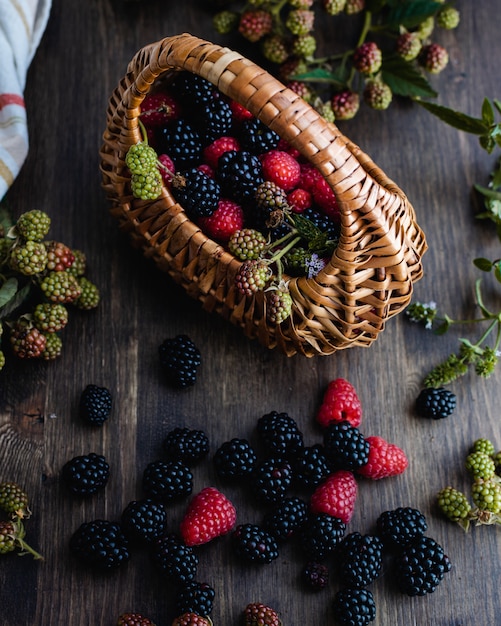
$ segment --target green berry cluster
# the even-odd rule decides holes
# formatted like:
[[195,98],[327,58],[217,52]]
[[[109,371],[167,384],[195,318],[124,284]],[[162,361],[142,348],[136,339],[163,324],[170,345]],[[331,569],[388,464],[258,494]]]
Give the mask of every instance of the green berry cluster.
[[7,515],[8,519],[0,519],[0,555],[9,553],[18,550],[19,556],[30,554],[37,560],[41,560],[43,557],[25,542],[25,535],[24,520],[29,518],[31,514],[28,497],[25,491],[16,483],[9,481],[4,481],[0,483],[0,511]]
[[[385,110],[390,106],[394,95],[413,98],[433,97],[437,95],[426,76],[441,73],[448,64],[449,56],[445,47],[437,43],[435,36],[440,29],[449,30],[457,28],[460,22],[460,12],[450,3],[424,3],[419,0],[409,0],[400,4],[387,2],[369,3],[364,0],[267,0],[247,3],[242,7],[239,3],[228,0],[213,16],[213,28],[221,35],[236,33],[255,46],[258,54],[278,77],[296,91],[299,84],[307,85],[306,97],[328,121],[352,119],[358,111],[361,101],[376,110]],[[343,42],[343,50],[330,55],[328,50],[317,57],[316,19],[322,14],[339,24],[340,33],[351,32],[346,26],[347,16],[356,16],[360,27],[355,40]],[[336,45],[340,45],[340,38],[335,35]]]
[[125,163],[131,173],[131,188],[133,197],[144,200],[155,200],[161,195],[162,189],[162,176],[159,167],[158,156],[154,149],[145,140],[131,145],[126,154]]
[[53,360],[61,354],[62,344],[60,334],[68,322],[68,305],[84,310],[94,309],[99,304],[100,292],[96,285],[86,278],[86,257],[82,251],[72,249],[64,243],[48,239],[52,219],[46,213],[37,209],[22,213],[14,224],[7,210],[0,206],[0,340],[4,339],[0,349],[0,370],[5,366],[7,347],[13,356],[23,359],[39,358],[45,360]]
[[489,524],[501,524],[501,451],[496,452],[495,446],[489,439],[479,438],[473,444],[465,460],[465,467],[471,479],[471,503],[467,495],[451,486],[444,487],[437,495],[438,506],[442,513],[451,521],[458,523],[464,530],[468,530],[471,521],[478,525]]

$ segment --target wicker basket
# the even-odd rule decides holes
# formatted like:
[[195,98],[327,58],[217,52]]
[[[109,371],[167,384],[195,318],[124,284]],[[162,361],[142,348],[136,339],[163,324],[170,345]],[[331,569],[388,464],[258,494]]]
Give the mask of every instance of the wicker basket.
[[[126,74],[110,99],[101,153],[101,167],[104,188],[111,202],[111,212],[119,221],[120,227],[131,234],[134,242],[193,297],[201,301],[206,310],[218,313],[269,348],[278,348],[289,356],[298,353],[308,356],[331,354],[340,349],[355,346],[368,347],[384,328],[387,319],[403,310],[410,301],[413,285],[422,275],[421,257],[427,247],[423,233],[416,223],[414,210],[404,194],[377,166],[370,158],[296,94],[255,64],[238,53],[187,34],[163,39],[140,50],[130,62]],[[189,218],[166,188],[156,201],[141,201],[131,196],[129,182],[130,175],[124,161],[128,148],[142,139],[138,122],[142,100],[160,78],[165,81],[178,70],[188,70],[209,80],[223,93],[240,103],[288,142],[321,171],[335,193],[341,212],[341,234],[338,246],[326,267],[314,278],[290,278],[289,288],[293,299],[293,314],[279,325],[267,322],[265,298],[262,293],[247,298],[236,291],[233,280],[241,263],[221,245],[208,238]]]

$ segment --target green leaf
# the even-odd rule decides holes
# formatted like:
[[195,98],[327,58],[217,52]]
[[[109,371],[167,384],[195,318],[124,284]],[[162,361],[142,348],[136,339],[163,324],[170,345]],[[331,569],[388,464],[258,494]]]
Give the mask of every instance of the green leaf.
[[484,135],[489,133],[489,127],[482,120],[438,104],[426,101],[416,100],[417,103],[441,120],[453,127],[464,132],[479,135]]
[[493,265],[492,261],[489,260],[485,258],[474,258],[473,262],[476,267],[482,271],[489,272],[492,270]]
[[433,89],[424,76],[409,62],[404,60],[397,55],[384,56],[382,67],[382,76],[383,80],[390,88],[395,95],[414,98],[429,97],[435,97],[438,95]]
[[412,2],[402,3],[390,9],[387,19],[387,23],[391,27],[403,26],[408,29],[416,28],[426,19],[434,15],[441,7],[441,3],[428,0],[416,0]]
[[501,282],[501,262],[499,262],[495,264],[494,269],[494,275],[496,279],[500,284]]
[[438,335],[443,335],[448,331],[450,327],[450,323],[446,320],[435,329],[434,333]]
[[494,99],[493,102],[494,106],[495,106],[499,113],[501,113],[501,101]]
[[491,135],[484,135],[480,136],[479,140],[481,147],[485,150],[490,154],[494,149],[495,145],[495,141]]
[[501,192],[479,185],[480,184],[475,184],[474,187],[475,190],[484,196],[495,200],[501,201]]
[[0,289],[0,319],[4,319],[7,317],[23,303],[30,293],[31,287],[30,283],[28,283],[20,289],[16,278],[11,277],[4,283]]
[[293,76],[294,80],[306,82],[311,82],[335,84],[340,87],[344,87],[346,82],[347,73],[342,71],[338,72],[334,72],[324,68],[315,68],[307,72],[299,74]]
[[482,119],[486,124],[490,125],[494,124],[495,119],[494,110],[492,105],[488,98],[485,98],[482,105]]
[[0,289],[0,309],[12,299],[16,293],[18,288],[18,282],[16,278],[10,277],[12,278],[7,279]]

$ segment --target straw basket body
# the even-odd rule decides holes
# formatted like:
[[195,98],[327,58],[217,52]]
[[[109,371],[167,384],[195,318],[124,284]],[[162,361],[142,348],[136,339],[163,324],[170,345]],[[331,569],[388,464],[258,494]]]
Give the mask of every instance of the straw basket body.
[[[415,212],[405,195],[362,150],[343,135],[334,124],[326,122],[310,105],[264,70],[235,51],[185,34],[163,39],[140,50],[129,63],[126,74],[110,98],[101,154],[103,186],[110,201],[112,213],[138,246],[207,310],[221,315],[269,348],[278,348],[289,356],[298,353],[308,356],[331,354],[340,349],[356,346],[367,347],[379,336],[387,319],[403,310],[411,299],[413,283],[422,276],[421,258],[427,247],[424,235],[416,222]],[[234,279],[241,263],[221,245],[208,238],[189,218],[166,188],[155,202],[139,200],[130,195],[130,173],[124,163],[128,148],[142,139],[139,124],[140,106],[146,94],[153,90],[158,79],[166,80],[178,70],[187,70],[208,79],[224,94],[237,101],[294,147],[322,173],[336,195],[341,214],[341,233],[338,246],[324,269],[313,278],[302,277],[288,278],[293,307],[292,315],[279,325],[267,322],[265,297],[262,293],[248,298],[235,290]]]

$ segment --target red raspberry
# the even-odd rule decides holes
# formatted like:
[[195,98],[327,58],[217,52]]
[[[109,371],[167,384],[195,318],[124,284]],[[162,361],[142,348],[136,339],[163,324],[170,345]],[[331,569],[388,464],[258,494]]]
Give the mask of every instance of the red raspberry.
[[246,109],[243,105],[234,100],[230,100],[229,103],[230,109],[231,109],[234,121],[239,122],[243,122],[250,119],[254,117],[252,113]]
[[295,148],[292,147],[285,139],[281,138],[280,139],[277,145],[276,149],[280,151],[286,152],[292,156],[297,160],[300,159],[301,155],[299,151]]
[[297,186],[312,193],[314,185],[317,180],[322,177],[321,173],[310,163],[304,163],[300,165],[301,173],[299,182]]
[[362,416],[362,407],[354,387],[346,380],[342,378],[337,378],[329,383],[324,395],[322,404],[316,416],[316,420],[324,429],[332,422],[348,421],[352,426],[357,427],[360,425]]
[[229,136],[223,136],[218,138],[203,149],[203,155],[204,161],[214,169],[216,169],[218,165],[218,161],[221,155],[229,151],[236,151],[240,150],[240,144],[236,138]]
[[394,444],[389,443],[381,437],[377,436],[370,436],[365,438],[370,446],[368,463],[357,470],[358,473],[364,477],[376,480],[401,474],[408,467],[408,460],[404,451]]
[[200,163],[202,164],[198,165],[197,169],[202,172],[207,176],[213,179],[215,178],[215,172],[213,168],[208,164],[204,163]]
[[300,188],[297,188],[288,194],[287,199],[289,205],[290,205],[292,212],[297,213],[301,213],[312,205],[312,198],[311,193],[304,189]]
[[317,514],[324,513],[340,519],[346,524],[351,520],[358,492],[358,486],[353,473],[347,470],[338,470],[332,474],[319,485],[315,490],[310,499],[310,508],[311,512]]
[[253,43],[257,42],[272,31],[273,23],[273,17],[268,11],[262,10],[249,10],[243,12],[240,18],[238,29],[239,32],[244,38]]
[[160,163],[159,170],[161,174],[163,182],[165,186],[169,187],[173,176],[175,172],[175,165],[171,158],[166,154],[161,154],[158,156],[158,160]]
[[193,498],[181,523],[180,529],[182,537],[187,546],[191,546],[204,544],[232,530],[236,521],[236,511],[234,506],[220,491],[212,487],[205,487]]
[[271,150],[264,155],[261,161],[263,175],[265,180],[274,183],[282,189],[286,191],[292,190],[299,182],[301,174],[301,169],[299,164],[290,153],[277,150]]
[[214,213],[208,217],[203,217],[198,220],[198,224],[209,237],[217,241],[226,243],[235,231],[242,229],[244,221],[244,213],[242,207],[233,201],[224,198],[219,201],[218,206]]
[[327,182],[323,177],[320,177],[314,182],[312,190],[313,199],[326,215],[334,221],[338,221],[340,217],[339,209],[335,195],[333,191]]
[[179,117],[179,105],[175,99],[169,94],[162,92],[147,94],[144,99],[141,105],[141,110],[140,119],[144,126],[148,129],[158,128],[164,126],[169,122]]

